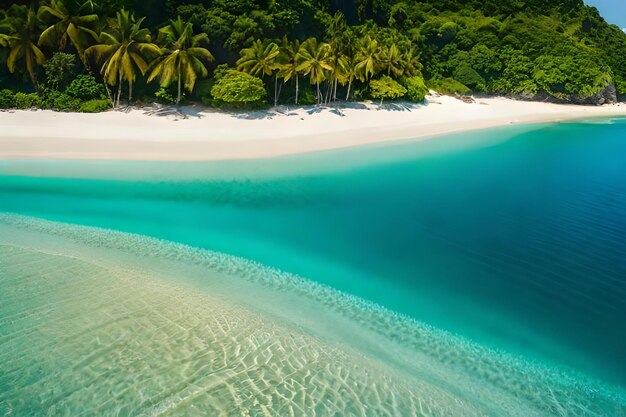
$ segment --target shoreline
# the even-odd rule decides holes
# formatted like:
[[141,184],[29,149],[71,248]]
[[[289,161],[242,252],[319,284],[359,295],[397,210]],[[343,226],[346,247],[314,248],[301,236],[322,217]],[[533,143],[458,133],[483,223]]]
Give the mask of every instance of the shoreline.
[[19,110],[12,112],[0,112],[0,159],[161,160],[184,161],[257,159],[353,147],[362,145],[410,140],[423,140],[454,133],[511,125],[559,122],[601,117],[615,117],[626,116],[626,105],[587,106],[518,101],[504,98],[485,98],[469,104],[455,98],[446,96],[429,96],[426,104],[390,103],[382,107],[367,103],[352,103],[334,108],[301,107],[296,109],[281,107],[265,111],[230,113],[194,106],[182,107],[180,112],[175,112],[170,108],[147,107],[93,114]]

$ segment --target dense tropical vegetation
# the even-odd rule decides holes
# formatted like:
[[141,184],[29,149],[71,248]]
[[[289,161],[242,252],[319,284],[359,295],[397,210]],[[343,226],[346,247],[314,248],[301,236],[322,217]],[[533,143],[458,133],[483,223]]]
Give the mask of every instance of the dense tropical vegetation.
[[381,101],[400,98],[420,102],[430,88],[445,94],[502,94],[525,99],[544,99],[598,104],[626,94],[626,35],[617,27],[606,23],[595,8],[585,6],[582,0],[480,0],[142,0],[42,0],[38,1],[0,1],[0,108],[40,107],[68,111],[99,111],[136,100],[175,103],[192,100],[219,107],[256,108],[272,104],[327,104],[343,100],[375,99]]

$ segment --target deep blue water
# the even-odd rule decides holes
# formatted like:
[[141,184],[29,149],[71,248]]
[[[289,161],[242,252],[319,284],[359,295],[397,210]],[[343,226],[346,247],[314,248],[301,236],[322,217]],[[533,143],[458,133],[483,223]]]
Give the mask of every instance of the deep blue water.
[[435,326],[472,338],[480,343],[575,369],[626,387],[626,143],[626,120],[504,128],[463,134],[422,142],[410,142],[264,160],[188,163],[0,161],[0,210],[55,220],[145,234],[252,259],[362,297]]

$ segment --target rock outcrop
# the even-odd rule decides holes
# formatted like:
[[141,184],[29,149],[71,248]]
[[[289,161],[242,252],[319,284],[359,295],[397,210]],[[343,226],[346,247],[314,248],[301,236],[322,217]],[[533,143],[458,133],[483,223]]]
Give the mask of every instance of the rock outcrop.
[[535,94],[522,93],[509,95],[510,98],[518,100],[529,101],[542,101],[565,104],[596,105],[600,105],[614,103],[618,102],[617,91],[614,83],[609,83],[604,89],[593,95],[584,97],[583,96],[573,95],[565,97],[557,97],[545,91],[540,91],[539,93]]

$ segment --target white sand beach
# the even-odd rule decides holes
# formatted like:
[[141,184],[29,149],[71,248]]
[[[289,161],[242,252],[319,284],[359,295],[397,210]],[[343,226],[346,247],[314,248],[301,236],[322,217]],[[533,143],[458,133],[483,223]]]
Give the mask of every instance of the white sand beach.
[[598,106],[584,106],[518,101],[502,98],[477,99],[475,103],[466,103],[456,98],[445,96],[429,96],[426,105],[387,103],[382,108],[376,104],[351,103],[346,107],[301,108],[291,109],[284,107],[267,111],[243,113],[229,113],[198,107],[184,107],[179,114],[170,109],[151,107],[93,114],[61,113],[50,111],[22,111],[0,112],[0,158],[29,159],[199,160],[240,159],[267,157],[341,148],[388,141],[424,139],[444,134],[507,125],[561,121],[606,116],[626,116],[626,104]]

